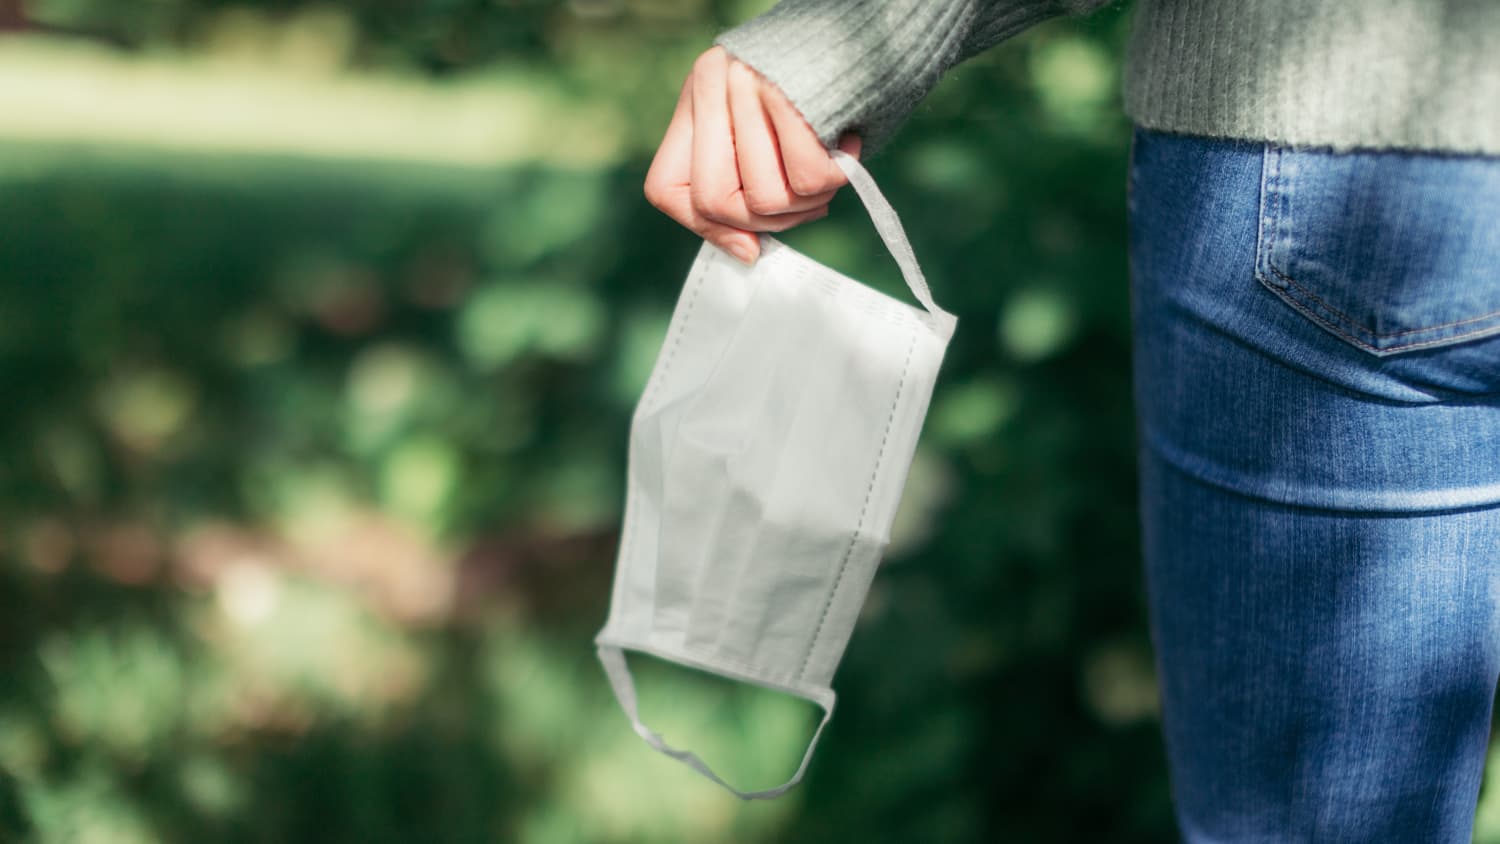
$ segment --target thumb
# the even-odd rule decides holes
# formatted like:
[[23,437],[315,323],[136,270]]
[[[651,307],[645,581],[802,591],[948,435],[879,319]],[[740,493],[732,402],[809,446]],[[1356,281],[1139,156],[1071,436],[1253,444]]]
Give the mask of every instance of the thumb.
[[862,137],[855,133],[849,132],[840,137],[837,148],[859,160],[863,145]]

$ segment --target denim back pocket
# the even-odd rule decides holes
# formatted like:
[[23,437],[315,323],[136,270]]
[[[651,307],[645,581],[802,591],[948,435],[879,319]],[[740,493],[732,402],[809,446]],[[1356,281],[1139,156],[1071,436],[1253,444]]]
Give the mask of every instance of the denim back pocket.
[[1288,304],[1327,331],[1378,357],[1450,345],[1500,334],[1500,158],[1392,152],[1339,153],[1268,146],[1262,176],[1260,232],[1256,260],[1256,277]]

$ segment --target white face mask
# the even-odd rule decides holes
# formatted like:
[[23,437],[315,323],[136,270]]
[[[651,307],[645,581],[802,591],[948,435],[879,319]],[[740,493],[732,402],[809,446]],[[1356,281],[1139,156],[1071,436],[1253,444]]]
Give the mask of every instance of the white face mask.
[[[608,621],[595,640],[616,696],[640,736],[655,749],[682,761],[744,799],[776,797],[800,781],[835,704],[831,682],[884,549],[945,351],[957,320],[934,303],[896,214],[857,159],[835,149],[832,155],[848,176],[924,311],[869,288],[762,234],[760,257],[749,268],[705,240],[690,270],[657,361],[633,417],[628,458],[626,509]],[[782,786],[743,793],[722,780],[691,752],[674,749],[640,721],[625,649],[805,698],[825,712],[795,775]]]

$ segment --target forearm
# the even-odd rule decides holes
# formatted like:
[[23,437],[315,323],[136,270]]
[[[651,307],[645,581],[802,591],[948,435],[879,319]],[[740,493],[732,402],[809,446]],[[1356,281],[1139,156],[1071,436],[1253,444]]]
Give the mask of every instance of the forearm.
[[1110,0],[783,0],[767,12],[719,34],[713,41],[780,87],[829,148],[846,131],[857,131],[864,140],[862,155],[866,159],[889,141],[912,111],[950,68],[1036,23],[1058,15],[1087,13]]

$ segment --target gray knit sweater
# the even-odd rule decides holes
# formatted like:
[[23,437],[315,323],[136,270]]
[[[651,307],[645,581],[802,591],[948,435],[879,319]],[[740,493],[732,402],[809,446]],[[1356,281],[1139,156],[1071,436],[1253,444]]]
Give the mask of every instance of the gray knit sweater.
[[[1126,64],[1124,99],[1126,113],[1138,126],[1169,131],[1340,149],[1404,148],[1500,154],[1500,0],[1137,0]],[[714,41],[779,86],[830,148],[847,129],[864,137],[864,159],[883,150],[921,100],[950,68],[1032,25],[1055,16],[1087,14],[1110,0],[784,0],[767,12],[719,34]]]

